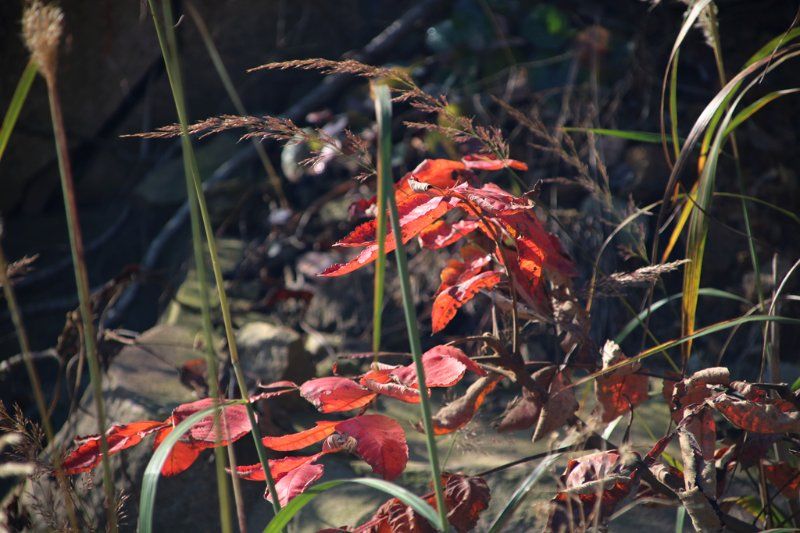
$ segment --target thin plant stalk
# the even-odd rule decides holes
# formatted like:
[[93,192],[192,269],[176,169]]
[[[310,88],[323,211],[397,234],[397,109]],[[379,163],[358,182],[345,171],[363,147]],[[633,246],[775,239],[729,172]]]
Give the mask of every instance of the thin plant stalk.
[[1,160],[7,146],[9,139],[36,75],[38,69],[33,59],[30,59],[16,87],[0,128],[0,158]]
[[384,195],[389,208],[391,224],[396,246],[395,254],[400,282],[405,318],[411,350],[417,376],[423,425],[424,425],[429,464],[431,471],[436,503],[442,530],[448,530],[448,523],[437,448],[433,428],[431,404],[425,377],[417,318],[412,295],[406,253],[403,245],[398,210],[391,184],[391,100],[388,86],[376,83],[373,88],[379,135],[379,152],[378,180],[382,182]]
[[[7,274],[8,262],[1,244],[0,247],[0,281],[21,351],[24,364],[33,390],[34,398],[46,436],[48,445],[54,446],[55,435],[44,396],[39,376],[32,359],[29,339],[15,293]],[[61,456],[57,449],[53,455],[55,473],[59,486],[64,494],[66,512],[71,526],[74,531],[78,531],[78,521],[75,512],[74,504],[67,488],[67,481],[61,467]],[[0,238],[2,235],[2,229],[0,225]]]
[[[239,359],[228,300],[224,288],[224,281],[219,261],[215,238],[206,204],[198,167],[188,132],[188,118],[186,114],[183,98],[182,81],[175,46],[175,41],[171,7],[168,1],[163,3],[164,27],[157,20],[154,0],[147,0],[153,16],[160,47],[167,66],[167,72],[181,128],[183,145],[186,149],[190,172],[208,248],[223,320],[231,363],[241,396],[246,399],[248,395],[245,378]],[[252,427],[251,431],[262,468],[265,473],[266,482],[271,498],[273,507],[276,513],[280,511],[280,505],[275,487],[275,482],[268,465],[266,450],[261,440],[261,435],[252,405],[248,401],[246,405],[248,417]],[[168,57],[174,57],[174,70]],[[167,42],[168,37],[170,46]]]
[[80,228],[72,171],[68,153],[68,147],[62,112],[57,90],[55,72],[44,75],[47,85],[59,169],[71,251],[79,301],[79,310],[82,320],[83,336],[89,368],[90,378],[96,409],[103,473],[103,483],[106,496],[107,529],[112,532],[117,532],[116,499],[106,437],[106,413],[103,396],[102,377],[96,343],[96,333],[93,318],[87,269],[85,261],[83,240]]
[[[184,150],[184,164],[188,201],[190,209],[190,218],[195,269],[199,287],[201,312],[205,346],[206,365],[208,377],[209,393],[215,407],[219,405],[220,398],[218,372],[218,361],[214,348],[213,329],[211,318],[208,277],[203,250],[203,237],[200,225],[196,196],[192,183],[187,162],[187,154]],[[220,522],[221,530],[225,533],[232,531],[230,500],[228,490],[227,476],[225,471],[226,457],[222,447],[216,446],[214,450],[216,475],[220,514]],[[220,410],[214,409],[214,425],[219,429],[221,419]],[[221,439],[221,433],[216,431],[217,441]]]
[[[187,2],[186,7],[196,26],[205,45],[219,78],[222,82],[227,94],[237,112],[241,115],[249,115],[235,87],[226,67],[210,33],[202,17],[192,2]],[[251,139],[252,144],[270,181],[270,183],[280,202],[284,207],[288,207],[289,203],[286,196],[280,176],[271,161],[261,141],[257,139]]]

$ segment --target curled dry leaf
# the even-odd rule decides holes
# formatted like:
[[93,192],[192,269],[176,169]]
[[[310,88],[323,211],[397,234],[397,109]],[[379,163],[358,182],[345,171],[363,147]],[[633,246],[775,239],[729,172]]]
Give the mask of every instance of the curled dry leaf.
[[557,493],[551,502],[550,512],[546,531],[574,530],[587,532],[595,522],[604,525],[621,501],[631,493],[635,485],[630,469],[624,463],[619,451],[612,450],[592,454],[576,459],[570,460],[561,479],[563,490]]
[[337,421],[317,421],[314,427],[300,432],[281,436],[271,436],[263,437],[262,442],[267,448],[279,451],[292,451],[299,450],[321,441],[336,432]]
[[542,407],[532,439],[535,442],[563,426],[573,417],[579,406],[573,388],[569,387],[570,383],[568,371],[556,371],[556,367],[544,367],[533,375],[533,379],[537,384],[551,376],[549,386],[547,400]]
[[690,490],[679,491],[678,496],[690,517],[693,525],[696,531],[707,532],[712,532],[723,531],[723,526],[710,501],[698,486]]
[[531,428],[538,420],[540,412],[540,405],[533,394],[526,389],[523,389],[521,396],[514,398],[507,406],[497,426],[498,432],[503,432],[519,430]]
[[434,433],[438,435],[451,433],[463,427],[470,422],[482,404],[488,394],[495,388],[502,378],[500,374],[490,374],[476,380],[467,390],[463,396],[440,409],[437,414],[433,417]]

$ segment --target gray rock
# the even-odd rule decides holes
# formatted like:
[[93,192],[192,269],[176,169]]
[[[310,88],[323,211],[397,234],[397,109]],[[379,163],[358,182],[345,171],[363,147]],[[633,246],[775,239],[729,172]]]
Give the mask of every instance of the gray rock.
[[291,380],[299,383],[313,377],[315,373],[315,367],[311,355],[305,350],[302,336],[294,330],[288,327],[275,325],[267,322],[250,322],[242,327],[237,333],[236,337],[243,368],[247,378],[252,383],[259,381],[267,383],[279,380]]

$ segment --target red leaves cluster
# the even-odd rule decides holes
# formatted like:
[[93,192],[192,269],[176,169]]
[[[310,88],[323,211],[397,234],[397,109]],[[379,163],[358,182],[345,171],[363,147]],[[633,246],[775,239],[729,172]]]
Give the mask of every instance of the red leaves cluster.
[[[300,387],[301,395],[323,413],[343,412],[366,407],[380,394],[409,403],[419,403],[419,398],[417,377],[414,363],[404,366],[390,366],[382,365],[371,370],[359,377],[358,381],[338,376],[324,377],[308,381]],[[467,356],[463,351],[451,346],[439,345],[423,353],[422,360],[428,387],[451,387],[459,382],[469,370],[481,376],[486,375],[485,371]]]
[[[527,199],[513,196],[493,184],[478,185],[473,170],[497,171],[506,168],[526,170],[526,164],[513,160],[498,160],[488,155],[470,155],[459,161],[439,159],[425,161],[394,185],[403,243],[419,235],[423,247],[438,249],[450,245],[477,230],[494,242],[494,250],[462,254],[463,261],[451,261],[442,274],[442,281],[432,310],[433,332],[440,331],[450,322],[459,308],[481,291],[495,288],[502,280],[501,272],[490,267],[492,261],[503,266],[524,303],[536,309],[547,308],[543,282],[546,273],[562,278],[574,275],[574,268],[565,255],[557,239],[545,231]],[[347,263],[333,265],[322,272],[321,276],[341,276],[373,262],[377,258],[376,220],[371,220],[357,227],[336,245],[342,247],[361,247],[362,251]],[[441,219],[449,212],[458,209],[466,218],[452,224]],[[385,247],[387,253],[395,249],[394,237],[390,232]]]
[[[321,452],[308,456],[287,457],[269,462],[270,470],[275,481],[279,499],[283,505],[323,475],[324,466],[315,462],[327,454],[343,451],[355,454],[371,466],[374,472],[388,480],[394,479],[402,473],[408,461],[408,449],[403,428],[394,420],[381,414],[367,414],[340,421],[320,421],[312,428],[293,434],[263,437],[263,445],[277,451],[296,451],[325,440]],[[248,480],[262,481],[266,478],[261,463],[236,467],[237,475]],[[270,499],[269,493],[265,491],[265,498]]]
[[[252,429],[243,404],[224,405],[219,419],[222,428],[218,435],[214,427],[214,415],[210,414],[191,427],[188,433],[183,436],[173,448],[162,469],[162,475],[169,476],[182,472],[191,466],[203,450],[236,441]],[[158,447],[176,425],[189,416],[213,405],[212,400],[208,398],[178,406],[165,421],[141,421],[128,424],[114,424],[107,430],[106,437],[109,447],[109,456],[138,444],[151,433],[156,433],[154,448]],[[102,456],[100,448],[100,435],[75,438],[77,446],[62,462],[66,475],[73,475],[91,470],[100,463]]]

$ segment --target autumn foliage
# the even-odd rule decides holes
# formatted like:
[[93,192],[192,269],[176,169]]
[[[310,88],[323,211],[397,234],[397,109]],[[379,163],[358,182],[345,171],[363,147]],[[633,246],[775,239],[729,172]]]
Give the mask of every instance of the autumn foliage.
[[[571,450],[596,448],[601,450],[571,458],[559,480],[559,490],[550,502],[547,531],[603,527],[625,501],[681,501],[697,528],[711,530],[742,525],[717,504],[735,468],[758,465],[773,488],[789,499],[798,498],[800,472],[788,462],[764,460],[764,450],[782,436],[800,433],[800,399],[788,389],[733,380],[727,368],[708,368],[689,375],[663,376],[662,394],[672,417],[671,430],[643,456],[623,446],[617,447],[587,428],[577,415],[581,406],[575,375],[583,373],[594,380],[590,409],[603,424],[633,418],[636,408],[650,399],[653,379],[644,373],[640,358],[630,358],[611,340],[599,349],[588,337],[588,316],[572,283],[577,270],[554,235],[547,231],[528,197],[513,195],[483,179],[483,173],[505,170],[526,171],[525,163],[482,155],[469,155],[460,160],[426,160],[394,184],[403,244],[417,239],[424,253],[443,253],[444,248],[461,245],[447,260],[431,304],[431,332],[444,331],[461,308],[480,294],[492,294],[530,317],[543,317],[561,334],[562,362],[530,365],[515,351],[488,342],[495,354],[490,362],[478,362],[452,343],[434,346],[421,356],[428,389],[452,388],[469,379],[463,394],[440,409],[433,419],[435,435],[447,435],[468,426],[489,396],[507,381],[519,391],[495,424],[498,431],[530,431],[532,441],[541,441],[564,427],[578,428],[589,438]],[[396,419],[371,411],[378,400],[419,404],[421,387],[413,364],[391,365],[375,361],[356,375],[330,375],[300,383],[276,382],[247,399],[252,402],[297,393],[325,417],[295,433],[265,436],[262,444],[276,455],[268,464],[282,506],[324,476],[324,459],[331,454],[348,454],[366,462],[379,477],[392,481],[402,475],[410,458],[405,429]],[[192,426],[173,449],[161,472],[168,477],[188,469],[204,450],[235,442],[251,430],[243,403],[224,402],[218,431],[211,414]],[[443,479],[448,519],[457,532],[473,530],[490,500],[489,486],[482,477],[446,472]],[[112,455],[139,444],[151,434],[156,448],[183,419],[213,404],[209,398],[178,406],[164,421],[135,421],[112,426],[106,435]],[[336,244],[337,248],[356,249],[355,257],[322,270],[321,277],[340,277],[370,264],[378,257],[376,218],[359,225]],[[432,526],[399,499],[389,499],[365,523],[338,531],[381,532],[397,531],[432,532]],[[62,464],[69,475],[89,471],[100,463],[99,436],[79,437]],[[234,473],[244,480],[263,481],[266,476],[261,464],[237,466]],[[723,424],[755,437],[721,444]],[[682,467],[663,457],[668,445],[678,443]],[[356,208],[363,213],[373,209],[371,201],[362,200]],[[386,241],[387,254],[395,249],[391,232]],[[435,506],[433,492],[422,497]]]

